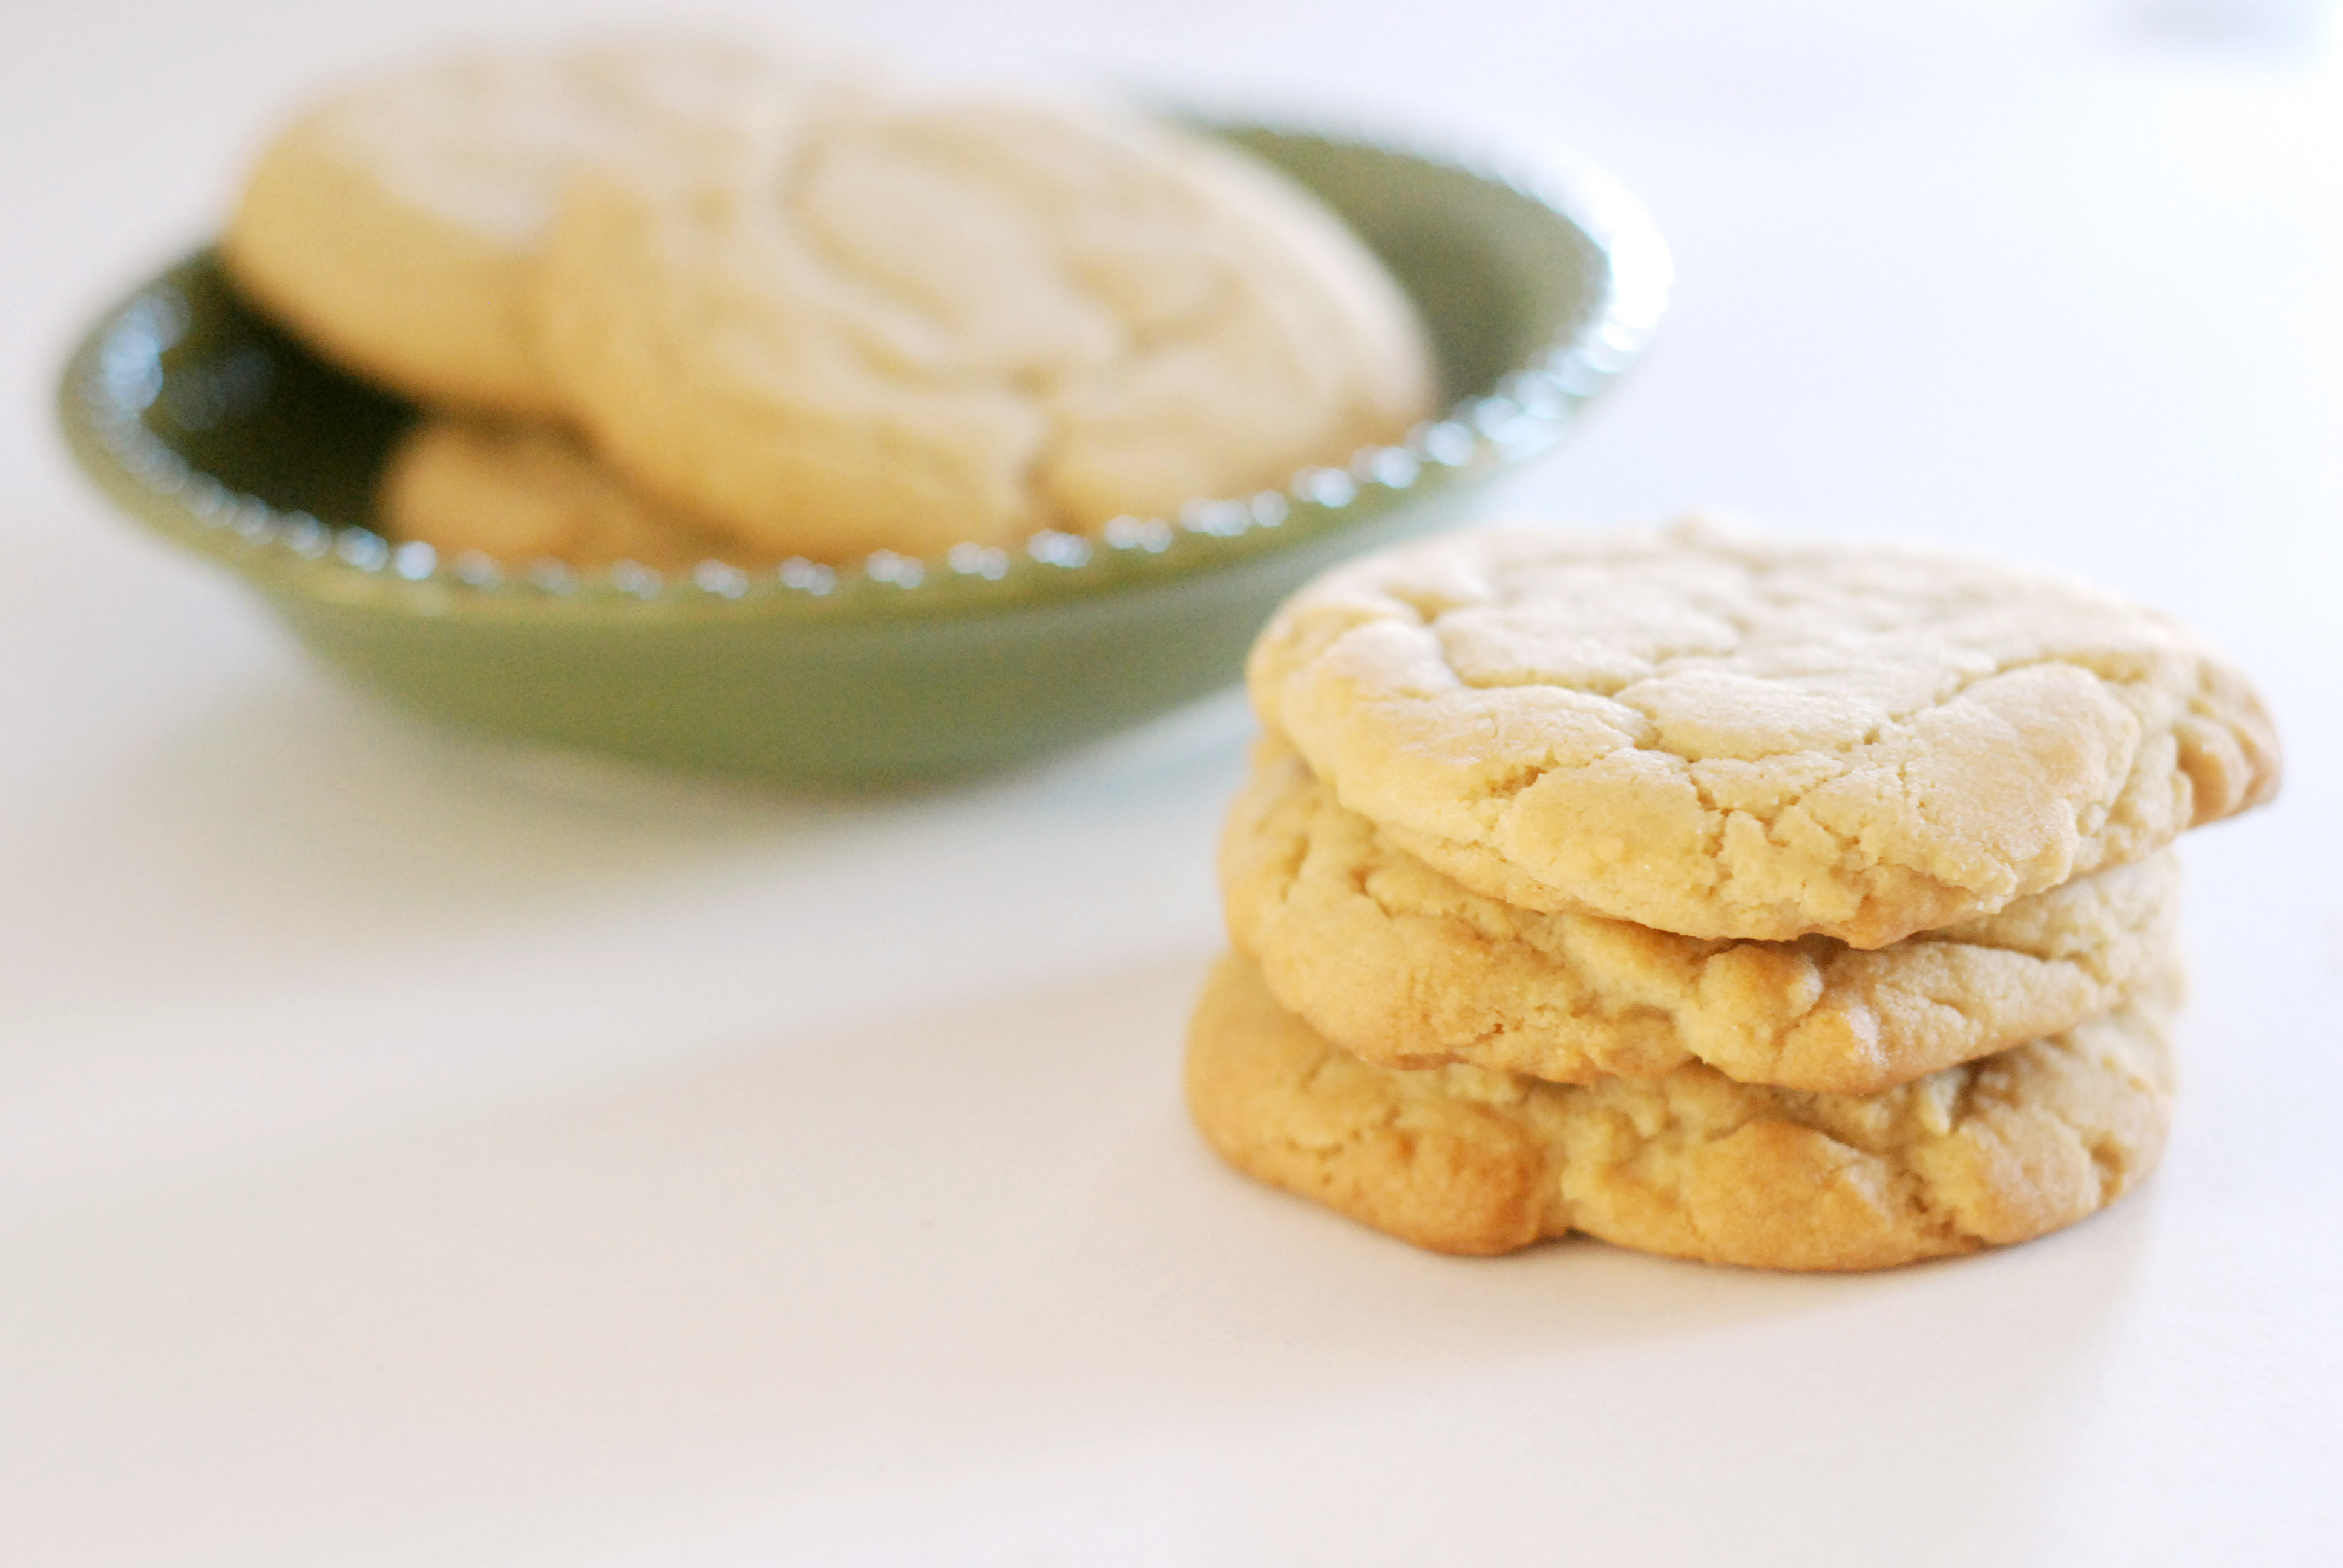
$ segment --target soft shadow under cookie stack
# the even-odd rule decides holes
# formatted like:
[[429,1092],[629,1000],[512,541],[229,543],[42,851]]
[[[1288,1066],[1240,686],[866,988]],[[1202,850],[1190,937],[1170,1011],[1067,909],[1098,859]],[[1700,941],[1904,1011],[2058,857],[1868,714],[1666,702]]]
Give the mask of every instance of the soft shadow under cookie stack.
[[2251,686],[2207,646],[2165,618],[2083,584],[1901,547],[1785,540],[1697,522],[1598,534],[1482,529],[1353,564],[1302,590],[1261,638],[1248,678],[1266,733],[1222,839],[1221,877],[1233,948],[1210,980],[1192,1028],[1187,1090],[1199,1129],[1236,1168],[1430,1249],[1493,1254],[1575,1231],[1656,1252],[1767,1268],[1870,1269],[2032,1238],[2087,1216],[2138,1183],[2160,1154],[2172,1105],[2169,1023],[2180,990],[2174,836],[2268,799],[2278,783],[2276,736]]

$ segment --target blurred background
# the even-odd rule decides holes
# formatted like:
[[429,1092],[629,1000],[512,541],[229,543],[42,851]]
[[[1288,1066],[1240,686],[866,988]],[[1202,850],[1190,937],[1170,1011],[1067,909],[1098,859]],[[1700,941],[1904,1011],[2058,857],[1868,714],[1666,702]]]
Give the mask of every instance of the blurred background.
[[[2336,672],[2343,655],[2343,55],[2316,0],[1981,0],[1312,5],[1300,0],[703,6],[693,18],[822,34],[971,76],[1062,81],[1534,156],[1574,147],[1642,197],[1675,249],[1674,302],[1656,348],[1569,441],[1492,509],[1599,523],[1714,505],[1804,530],[1927,538],[2082,573],[2179,613],[2227,647],[2270,694],[2291,748],[2287,799],[2191,849],[2197,990],[2182,1138],[2154,1191],[2098,1224],[2001,1259],[1866,1282],[1777,1282],[1569,1249],[1461,1272],[1230,1184],[1181,1123],[1175,1070],[1183,1007],[1219,940],[1209,856],[1251,726],[1232,695],[1090,752],[948,792],[820,800],[543,768],[418,729],[309,667],[227,580],[134,534],[70,470],[50,416],[55,371],[85,322],[119,291],[212,234],[261,140],[320,85],[444,43],[640,25],[642,9],[492,0],[0,3],[0,1561],[49,1563],[1419,1561],[1435,1544],[1533,1561],[1560,1516],[1613,1561],[2157,1561],[2332,1541],[2342,1294],[2333,1174],[2308,1158],[2343,1106],[2332,1037],[2343,998]],[[1710,1507],[1670,1505],[1677,1466],[1710,1478]]]

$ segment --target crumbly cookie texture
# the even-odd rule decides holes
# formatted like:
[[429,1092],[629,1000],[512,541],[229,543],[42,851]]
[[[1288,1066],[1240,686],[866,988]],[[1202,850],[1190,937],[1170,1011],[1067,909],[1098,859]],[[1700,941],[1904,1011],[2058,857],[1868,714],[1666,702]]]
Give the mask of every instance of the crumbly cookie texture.
[[1119,515],[1172,516],[1188,500],[1282,486],[1305,464],[1345,462],[1359,447],[1396,439],[1433,408],[1435,376],[1413,307],[1362,244],[1300,186],[1206,138],[1101,110],[1031,104],[928,101],[835,116],[764,156],[707,162],[688,177],[582,181],[564,207],[544,275],[544,342],[598,450],[639,482],[778,550],[842,559],[881,548],[930,557],[962,540],[1000,545],[1048,528],[1090,532]]
[[733,42],[649,37],[556,52],[478,51],[429,61],[356,86],[308,110],[267,147],[251,176],[221,243],[221,259],[244,290],[325,356],[407,397],[492,413],[542,417],[563,406],[539,356],[533,317],[536,267],[561,187],[584,166],[705,156],[708,143],[779,136],[795,118],[849,93],[852,72],[811,55],[788,62]]
[[712,559],[740,567],[771,564],[764,553],[642,498],[556,427],[433,417],[420,422],[403,437],[386,463],[376,500],[377,524],[391,538],[427,543],[450,559],[472,551],[516,567],[548,558],[589,570],[628,561],[663,572],[683,572]]
[[1414,1068],[1461,1062],[1576,1084],[1608,1076],[1654,1079],[1701,1060],[1737,1081],[1839,1094],[1865,1094],[2059,1031],[2117,1006],[2141,985],[2177,973],[2178,863],[2169,849],[2014,902],[1998,912],[1869,951],[1819,935],[1787,943],[1697,940],[1601,917],[1522,910],[1477,894],[1389,842],[1372,821],[1342,807],[1288,748],[1265,741],[1233,807],[1221,845],[1221,883],[1232,943],[1255,960],[1276,999],[1343,1049],[1386,1066]]
[[1464,1065],[1410,1072],[1370,1064],[1340,1050],[1276,1004],[1249,961],[1230,957],[1212,975],[1192,1026],[1186,1080],[1192,1114],[1208,1141],[1237,1169],[1423,1247],[1453,1253],[1495,1254],[1577,1230],[1632,1248],[1709,1261],[1793,1270],[1874,1269],[2037,1237],[2090,1215],[2136,1185],[2156,1163],[2168,1125],[2171,1074],[2163,1007],[2147,999],[2056,1035],[1872,1096],[1818,1095],[1740,1084],[1699,1065],[1654,1080],[1564,1086]]
[[1976,916],[2097,869],[2142,859],[2184,830],[2269,799],[2279,783],[2278,739],[2245,677],[2169,619],[2087,585],[1963,557],[1873,542],[1795,540],[1692,519],[1670,527],[1601,532],[1488,528],[1441,538],[1337,568],[1291,599],[1256,643],[1247,677],[1257,710],[1350,808],[1379,822],[1393,841],[1483,894],[1524,908],[1591,912],[1701,938],[1786,940],[1818,932],[1867,949]]

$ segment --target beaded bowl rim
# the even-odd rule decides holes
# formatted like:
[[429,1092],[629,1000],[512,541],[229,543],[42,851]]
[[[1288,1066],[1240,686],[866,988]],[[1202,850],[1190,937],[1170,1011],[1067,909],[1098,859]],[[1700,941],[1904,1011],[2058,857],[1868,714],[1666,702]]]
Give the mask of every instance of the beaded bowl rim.
[[1091,537],[1043,528],[1013,548],[963,542],[930,559],[882,549],[844,564],[796,558],[755,569],[708,559],[686,573],[662,573],[630,560],[585,571],[552,558],[515,566],[471,551],[445,558],[427,543],[393,540],[363,523],[334,524],[230,487],[189,463],[143,419],[163,386],[162,358],[190,326],[190,307],[172,279],[211,258],[208,246],[184,256],[103,312],[71,355],[57,388],[60,420],[81,467],[133,510],[170,536],[272,587],[317,598],[417,615],[676,613],[859,618],[990,612],[1132,589],[1205,572],[1337,532],[1451,484],[1512,467],[1558,442],[1579,407],[1600,393],[1648,347],[1665,308],[1674,269],[1666,244],[1641,203],[1614,178],[1573,153],[1554,153],[1536,162],[1459,153],[1421,142],[1258,117],[1193,121],[1211,134],[1262,134],[1423,163],[1505,190],[1548,211],[1584,236],[1597,257],[1596,301],[1571,330],[1541,345],[1488,390],[1466,395],[1393,444],[1359,449],[1343,467],[1305,466],[1282,486],[1245,496],[1193,499],[1172,518],[1116,517]]

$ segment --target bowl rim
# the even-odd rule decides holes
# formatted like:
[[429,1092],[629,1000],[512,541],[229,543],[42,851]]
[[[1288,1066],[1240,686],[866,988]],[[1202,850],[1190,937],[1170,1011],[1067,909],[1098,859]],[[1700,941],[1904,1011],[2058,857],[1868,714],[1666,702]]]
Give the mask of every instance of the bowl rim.
[[161,358],[191,325],[177,279],[215,265],[213,246],[200,246],[142,282],[98,315],[66,361],[57,387],[57,417],[78,466],[142,522],[278,593],[401,614],[591,617],[662,609],[692,619],[712,615],[862,619],[997,612],[1150,587],[1219,569],[1342,531],[1406,501],[1516,464],[1556,443],[1577,412],[1632,364],[1654,337],[1674,277],[1670,250],[1643,205],[1613,177],[1575,154],[1554,151],[1536,160],[1466,153],[1417,140],[1252,115],[1188,117],[1208,135],[1258,135],[1374,153],[1456,173],[1523,198],[1582,234],[1596,256],[1595,302],[1572,329],[1547,340],[1487,390],[1465,395],[1393,444],[1360,448],[1343,467],[1305,466],[1284,485],[1244,496],[1192,499],[1174,518],[1117,517],[1092,537],[1043,528],[1013,549],[966,542],[930,559],[882,549],[845,564],[795,558],[756,570],[710,559],[680,575],[627,561],[587,571],[550,558],[516,567],[471,551],[446,558],[426,542],[391,540],[362,522],[337,526],[230,487],[190,463],[143,421],[162,384]]

